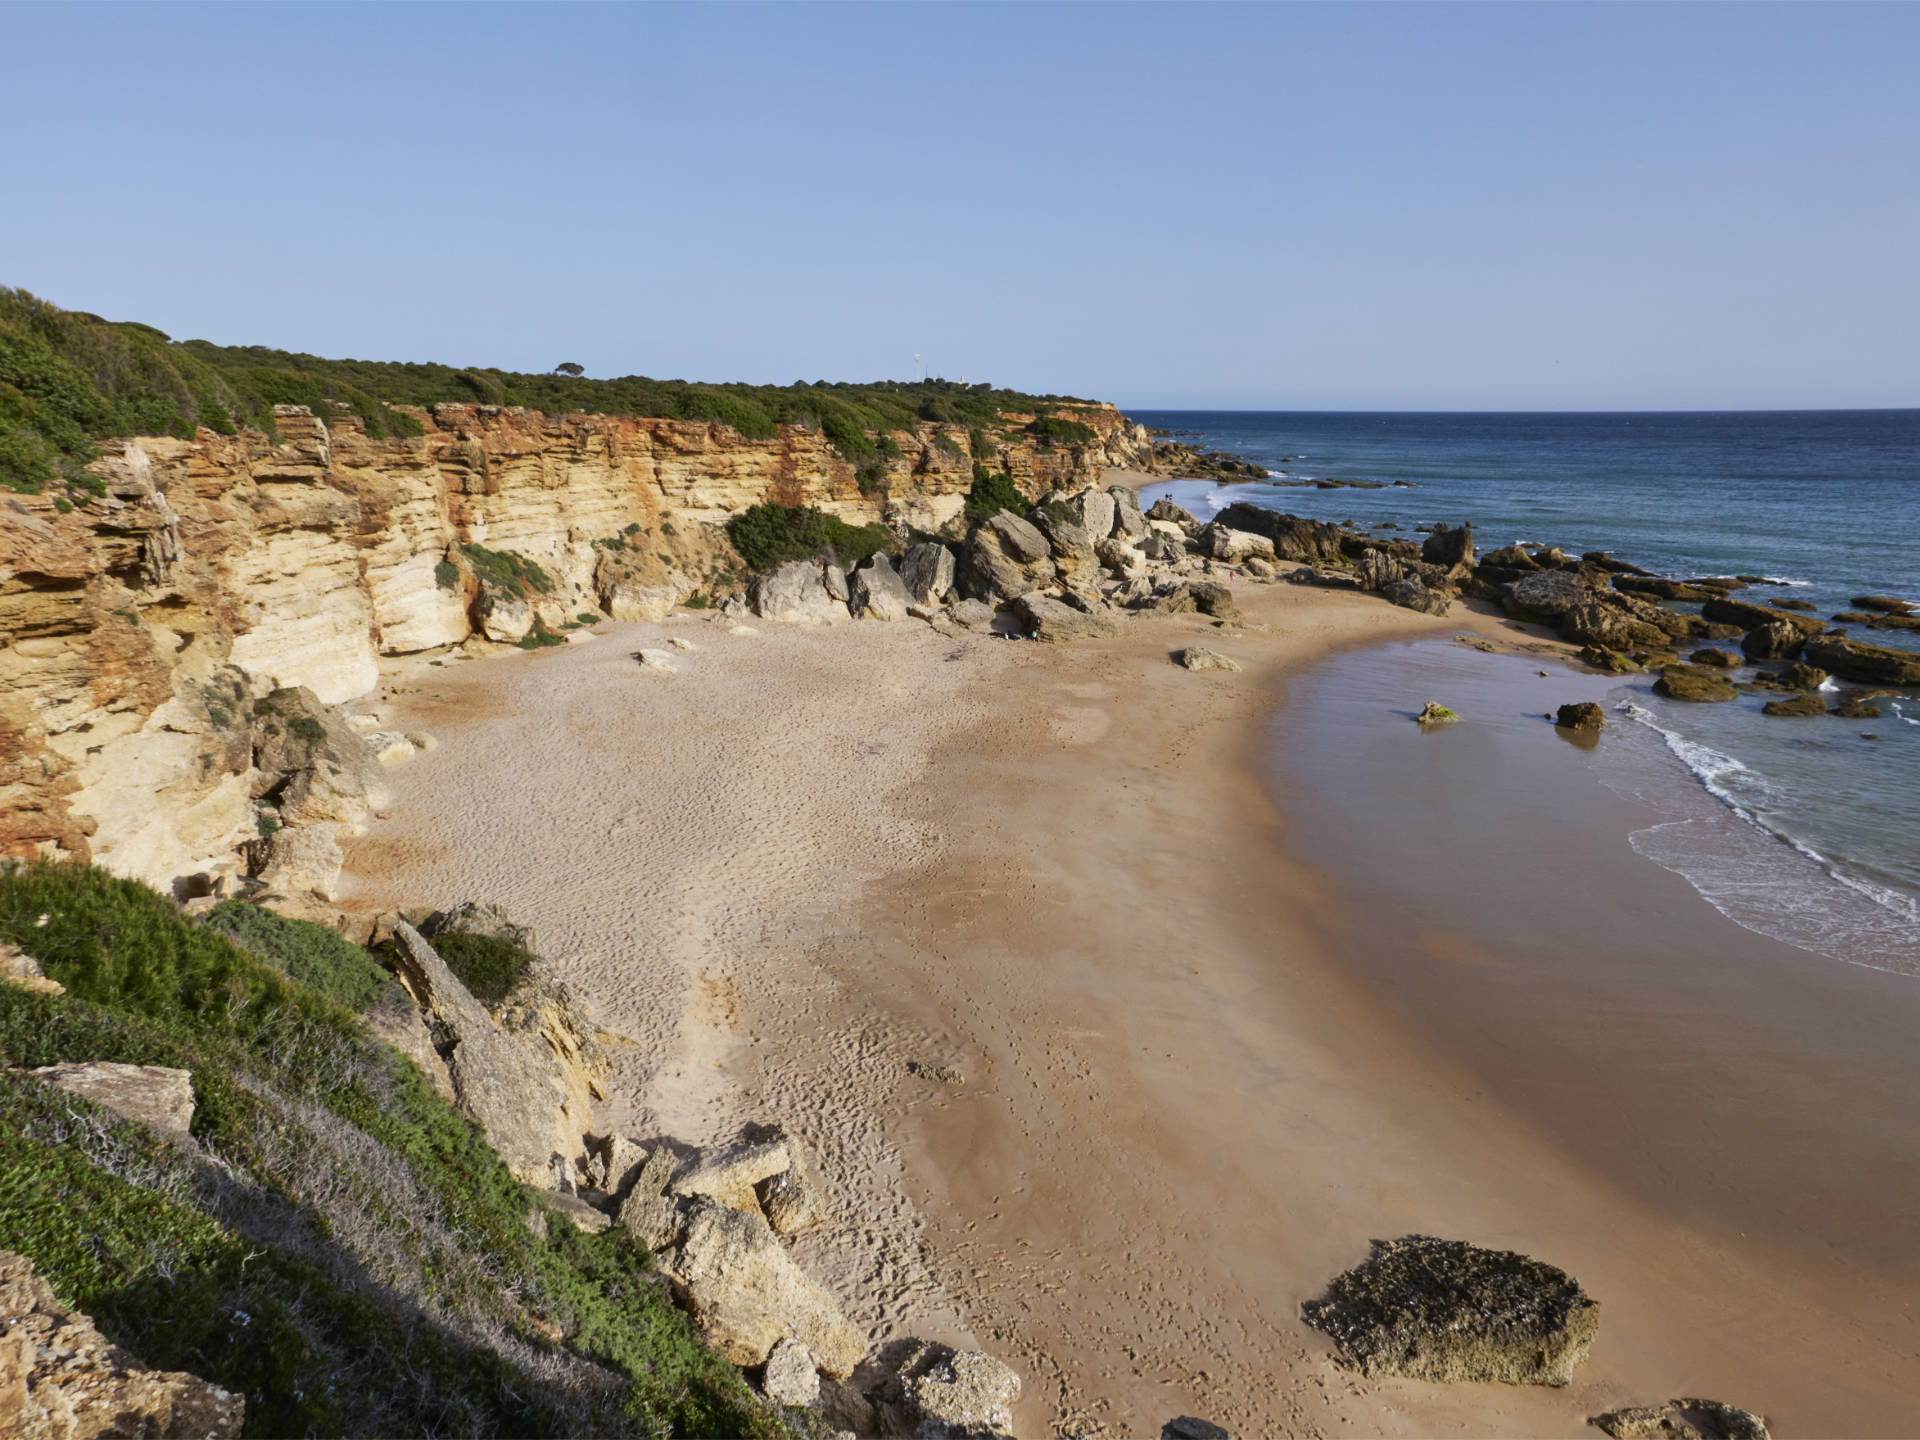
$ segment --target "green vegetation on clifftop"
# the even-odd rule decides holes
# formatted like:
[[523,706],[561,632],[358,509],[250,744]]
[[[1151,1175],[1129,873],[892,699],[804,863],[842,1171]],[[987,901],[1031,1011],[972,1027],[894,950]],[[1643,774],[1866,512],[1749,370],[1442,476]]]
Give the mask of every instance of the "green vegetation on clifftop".
[[[58,998],[0,984],[0,1238],[33,1261],[61,1298],[150,1365],[193,1372],[246,1396],[248,1435],[780,1435],[787,1431],[670,1304],[643,1248],[618,1228],[593,1237],[538,1209],[477,1130],[335,996],[363,996],[375,978],[343,945],[242,909],[222,907],[221,926],[243,936],[245,950],[212,925],[192,922],[151,889],[82,865],[39,862],[0,869],[0,939],[19,944],[68,990]],[[177,1145],[19,1070],[88,1059],[189,1069],[197,1103],[190,1145]]]
[[421,424],[395,406],[428,407],[445,401],[524,407],[555,415],[578,411],[722,423],[753,439],[770,439],[782,423],[817,429],[855,466],[872,465],[894,451],[890,433],[926,421],[968,425],[982,435],[1006,412],[1032,412],[1045,405],[1086,405],[1072,397],[1035,395],[943,380],[862,383],[797,382],[791,385],[708,384],[634,376],[604,379],[433,364],[329,359],[257,346],[218,346],[202,340],[177,341],[149,326],[60,309],[23,291],[0,287],[0,486],[33,493],[61,479],[76,483],[97,439],[138,434],[192,435],[196,423],[226,435],[246,425],[274,433],[273,405],[304,404],[323,417],[343,410],[360,417],[373,437],[419,435]]

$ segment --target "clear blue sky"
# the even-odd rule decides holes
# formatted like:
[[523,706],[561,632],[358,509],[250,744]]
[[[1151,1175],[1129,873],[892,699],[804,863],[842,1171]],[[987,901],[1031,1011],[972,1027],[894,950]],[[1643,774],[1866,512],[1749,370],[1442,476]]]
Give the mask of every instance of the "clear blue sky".
[[7,66],[0,278],[68,306],[155,324],[172,334],[362,358],[399,359],[771,382],[912,376],[918,351],[934,373],[1152,405],[1260,408],[1677,408],[1920,405],[1920,6],[926,6],[11,6],[0,8]]

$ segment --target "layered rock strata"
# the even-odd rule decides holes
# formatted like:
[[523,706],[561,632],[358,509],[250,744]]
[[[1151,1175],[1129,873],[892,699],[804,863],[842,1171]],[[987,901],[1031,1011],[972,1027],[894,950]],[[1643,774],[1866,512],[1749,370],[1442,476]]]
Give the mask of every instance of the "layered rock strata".
[[[83,507],[50,495],[9,495],[0,501],[0,855],[67,854],[166,886],[225,854],[256,830],[257,780],[242,710],[271,691],[303,687],[325,706],[362,696],[376,685],[378,657],[562,627],[586,610],[620,619],[656,618],[738,565],[719,525],[759,502],[812,505],[858,523],[882,520],[933,530],[959,513],[977,460],[1010,474],[1029,495],[1097,476],[1102,466],[1151,464],[1148,436],[1109,406],[1073,410],[1096,438],[1086,446],[1045,448],[1016,428],[993,433],[978,457],[967,427],[925,424],[894,434],[883,477],[860,476],[819,432],[792,425],[763,441],[708,423],[448,404],[408,412],[425,431],[418,438],[370,440],[357,417],[278,407],[276,441],[260,433],[108,441],[93,468],[108,493]],[[281,863],[325,875],[327,839],[308,837]],[[504,584],[490,555],[537,566],[540,588]],[[895,609],[896,587],[877,576],[875,613]]]

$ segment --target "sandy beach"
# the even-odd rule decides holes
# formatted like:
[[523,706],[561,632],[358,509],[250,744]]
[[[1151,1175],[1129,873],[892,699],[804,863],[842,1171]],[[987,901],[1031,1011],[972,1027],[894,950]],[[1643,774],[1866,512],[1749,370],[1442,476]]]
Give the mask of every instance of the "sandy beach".
[[[1174,1415],[1201,1415],[1239,1434],[1582,1435],[1596,1410],[1702,1393],[1767,1413],[1778,1435],[1910,1433],[1920,1361],[1890,1284],[1863,1296],[1861,1267],[1703,1214],[1695,1189],[1672,1204],[1611,1145],[1589,1151],[1556,1117],[1587,1125],[1616,1083],[1645,1096],[1658,1079],[1643,1052],[1578,1086],[1551,1045],[1505,1048],[1496,1084],[1443,1005],[1393,985],[1399,932],[1350,914],[1354,856],[1324,870],[1268,781],[1267,746],[1285,743],[1289,688],[1335,651],[1409,637],[1538,640],[1488,613],[1428,619],[1367,597],[1281,585],[1237,587],[1246,624],[1226,630],[1197,615],[1130,621],[1119,638],[1056,648],[866,622],[811,629],[683,615],[657,625],[603,625],[590,643],[481,661],[397,662],[376,706],[395,727],[433,732],[440,746],[396,768],[394,813],[349,851],[350,908],[490,899],[539,928],[541,948],[623,1036],[607,1124],[641,1137],[724,1140],[745,1120],[779,1119],[803,1137],[834,1197],[835,1223],[799,1241],[797,1259],[833,1287],[877,1343],[906,1334],[982,1345],[1025,1376],[1019,1433],[1155,1434]],[[1430,1233],[1520,1250],[1568,1269],[1603,1305],[1593,1357],[1567,1390],[1361,1381],[1337,1366],[1298,1308],[1380,1236]],[[1721,1078],[1711,1116],[1641,1104],[1632,1121],[1653,1151],[1710,1122],[1716,1154],[1736,1154],[1795,1075],[1826,1064],[1815,1046],[1771,1045],[1769,1085],[1742,1092],[1735,1046],[1696,1036],[1695,1072]],[[1719,959],[1763,946],[1669,877],[1662,899],[1672,952]],[[1234,656],[1240,674],[1188,674],[1167,655],[1196,642]],[[1828,992],[1841,1007],[1914,1004],[1870,980]],[[1404,806],[1408,800],[1358,772],[1347,779],[1354,807]],[[1473,955],[1472,915],[1431,926],[1442,952]],[[1909,1112],[1890,1101],[1861,1123],[1857,1159]],[[634,651],[684,639],[674,674],[640,668]],[[1517,1098],[1546,1081],[1585,1094],[1584,1109]],[[1871,1172],[1827,1177],[1834,1192],[1873,1190]],[[1510,997],[1505,1034],[1526,1034],[1526,997]],[[1558,699],[1587,698],[1597,682],[1569,671]],[[1908,1274],[1907,1248],[1888,1236],[1888,1274]],[[911,1061],[958,1072],[957,1084],[909,1072]]]

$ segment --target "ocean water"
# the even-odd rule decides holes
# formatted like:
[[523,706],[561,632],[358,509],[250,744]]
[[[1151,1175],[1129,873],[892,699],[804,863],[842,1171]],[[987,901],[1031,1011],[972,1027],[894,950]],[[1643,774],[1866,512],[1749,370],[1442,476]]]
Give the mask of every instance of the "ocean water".
[[[1263,463],[1271,480],[1236,485],[1175,481],[1149,487],[1204,517],[1237,500],[1380,532],[1391,538],[1418,539],[1416,525],[1473,522],[1482,552],[1517,541],[1557,544],[1572,553],[1600,549],[1670,577],[1757,574],[1786,583],[1743,592],[1742,599],[1809,599],[1828,618],[1859,594],[1891,594],[1920,603],[1920,411],[1506,415],[1134,411],[1136,420]],[[1920,970],[1920,752],[1920,692],[1882,698],[1880,721],[1763,717],[1764,694],[1693,706],[1653,695],[1647,677],[1628,677],[1610,687],[1617,785],[1644,795],[1650,787],[1714,802],[1621,840],[1677,874],[1738,923],[1811,951],[1882,968]],[[1855,639],[1920,650],[1920,633],[1850,628]],[[1284,483],[1320,479],[1381,481],[1382,489],[1321,489]]]

